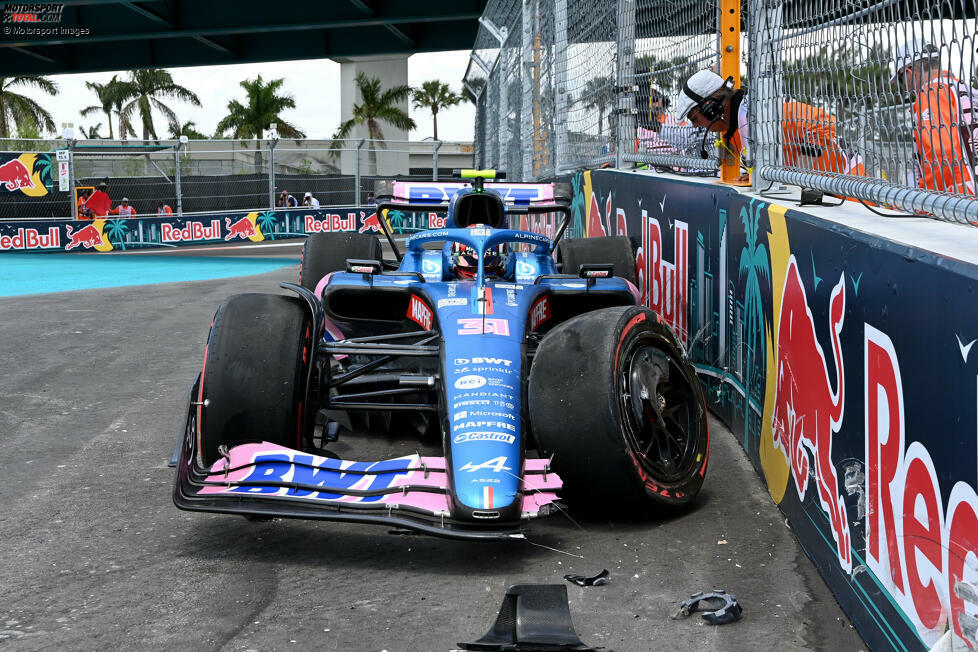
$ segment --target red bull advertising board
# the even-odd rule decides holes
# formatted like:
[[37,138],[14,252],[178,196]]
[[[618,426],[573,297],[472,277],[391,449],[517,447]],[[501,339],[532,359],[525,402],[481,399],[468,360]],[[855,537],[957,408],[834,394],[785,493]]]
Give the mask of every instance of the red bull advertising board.
[[946,258],[746,196],[714,184],[610,171],[574,174],[571,237],[627,234],[635,246],[640,295],[671,325],[694,360],[713,412],[730,426],[804,548],[872,650],[927,650],[949,629],[965,649],[974,649],[978,640],[978,356],[978,310],[973,299],[978,282],[978,266]]
[[[21,251],[104,252],[137,248],[172,247],[189,245],[272,241],[294,238],[303,238],[312,233],[337,232],[381,233],[381,216],[371,209],[357,208],[332,208],[313,210],[276,210],[145,218],[104,218],[73,222],[56,221],[0,222],[0,253]],[[445,213],[389,211],[386,218],[394,233],[408,233],[445,226]]]
[[22,199],[26,196],[36,198],[43,197],[53,190],[53,173],[56,161],[52,162],[53,154],[49,153],[15,152],[0,152],[0,202],[4,195],[15,193]]

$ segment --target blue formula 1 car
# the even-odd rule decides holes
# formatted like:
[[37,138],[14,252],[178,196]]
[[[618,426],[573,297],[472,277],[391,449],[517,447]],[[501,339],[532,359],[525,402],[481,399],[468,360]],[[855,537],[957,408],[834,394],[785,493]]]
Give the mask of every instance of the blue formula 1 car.
[[[217,310],[208,339],[204,365],[191,391],[174,493],[175,504],[182,509],[232,513],[261,518],[277,516],[375,523],[456,538],[484,539],[520,537],[526,520],[550,512],[559,497],[580,510],[625,516],[689,504],[701,487],[707,467],[709,444],[704,397],[694,371],[673,333],[654,312],[638,305],[634,256],[629,238],[561,239],[570,217],[569,202],[556,185],[486,183],[494,171],[467,171],[468,184],[384,184],[376,214],[397,260],[385,260],[376,234],[320,233],[305,241],[298,285],[281,284],[296,295],[246,294],[231,296]],[[386,219],[389,211],[446,211],[445,226],[410,236],[401,254]],[[403,441],[402,454],[384,459],[343,459],[335,452],[340,434],[357,444],[378,433],[390,447]],[[562,216],[552,239],[533,231],[508,229],[511,220],[550,219]],[[439,441],[441,455],[424,456],[413,451],[426,439],[430,450]]]

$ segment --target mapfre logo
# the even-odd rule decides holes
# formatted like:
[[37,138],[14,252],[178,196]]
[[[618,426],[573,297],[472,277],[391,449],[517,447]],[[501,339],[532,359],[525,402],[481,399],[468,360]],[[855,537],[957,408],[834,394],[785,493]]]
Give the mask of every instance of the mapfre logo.
[[18,3],[3,7],[2,16],[2,23],[61,23],[64,3],[49,3],[45,4],[29,3]]

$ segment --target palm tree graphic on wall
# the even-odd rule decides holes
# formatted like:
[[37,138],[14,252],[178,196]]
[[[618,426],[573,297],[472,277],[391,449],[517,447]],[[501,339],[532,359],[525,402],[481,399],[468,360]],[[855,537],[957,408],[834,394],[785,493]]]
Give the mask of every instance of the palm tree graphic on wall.
[[38,154],[34,162],[32,173],[36,173],[39,177],[44,185],[49,189],[53,188],[52,165],[51,154]]
[[388,221],[392,229],[399,234],[403,233],[403,222],[405,215],[401,210],[390,210],[387,215]]
[[277,221],[275,213],[271,211],[264,211],[257,218],[258,225],[261,230],[263,235],[268,239],[273,240],[275,234],[273,228]]
[[750,204],[741,208],[740,217],[744,225],[746,237],[746,245],[741,254],[739,268],[740,277],[746,276],[745,307],[747,322],[747,361],[745,377],[745,435],[744,446],[747,451],[750,428],[750,400],[752,393],[752,376],[754,367],[758,359],[764,359],[766,350],[763,332],[764,320],[761,287],[761,280],[770,281],[768,254],[765,245],[757,242],[761,212],[764,204],[751,199]]
[[129,226],[124,219],[114,219],[106,222],[105,229],[105,234],[111,244],[118,245],[120,249],[125,250],[125,246],[124,237],[129,230]]

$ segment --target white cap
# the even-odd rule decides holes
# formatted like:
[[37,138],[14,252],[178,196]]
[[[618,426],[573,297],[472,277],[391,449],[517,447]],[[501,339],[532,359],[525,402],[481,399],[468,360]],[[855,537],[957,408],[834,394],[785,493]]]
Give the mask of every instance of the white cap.
[[121,201],[124,202],[129,202],[129,199],[127,197],[123,197]]
[[677,116],[679,120],[685,120],[690,110],[702,100],[695,98],[688,93],[687,89],[704,99],[724,86],[724,80],[719,75],[710,70],[705,69],[697,72],[687,80],[685,86],[680,90],[677,108]]
[[310,197],[311,199],[311,193],[309,192],[305,192],[304,197]]
[[898,81],[903,70],[915,62],[930,59],[935,59],[940,60],[940,49],[927,41],[915,40],[899,47],[895,57],[890,66],[890,70],[891,74],[890,83],[894,83]]

